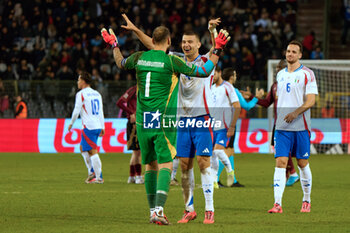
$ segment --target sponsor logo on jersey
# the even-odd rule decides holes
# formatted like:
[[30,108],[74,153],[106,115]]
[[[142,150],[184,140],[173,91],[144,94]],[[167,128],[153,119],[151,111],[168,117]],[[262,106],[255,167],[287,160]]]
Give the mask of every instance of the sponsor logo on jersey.
[[156,112],[144,112],[144,128],[156,129],[160,128],[160,118],[161,114],[158,109]]
[[164,63],[162,62],[144,61],[146,60],[138,60],[137,64],[141,66],[145,66],[158,68],[162,68],[164,67]]
[[204,153],[209,153],[209,149],[207,148],[206,148],[201,152]]

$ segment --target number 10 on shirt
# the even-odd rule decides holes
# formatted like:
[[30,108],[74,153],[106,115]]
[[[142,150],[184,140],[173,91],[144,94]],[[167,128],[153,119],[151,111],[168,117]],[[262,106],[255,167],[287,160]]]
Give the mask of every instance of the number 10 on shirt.
[[92,114],[93,115],[98,115],[99,113],[99,100],[97,99],[93,99],[92,101],[91,99]]

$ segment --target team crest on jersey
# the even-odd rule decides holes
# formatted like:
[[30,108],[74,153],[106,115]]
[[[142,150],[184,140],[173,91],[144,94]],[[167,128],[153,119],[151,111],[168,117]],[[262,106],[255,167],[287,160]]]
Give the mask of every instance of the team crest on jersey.
[[160,118],[161,114],[158,109],[156,112],[144,112],[144,128],[155,129],[161,128],[160,127]]

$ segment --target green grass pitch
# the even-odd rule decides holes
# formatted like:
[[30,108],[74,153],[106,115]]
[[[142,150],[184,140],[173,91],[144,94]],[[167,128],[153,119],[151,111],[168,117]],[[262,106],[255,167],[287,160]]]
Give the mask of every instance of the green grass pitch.
[[[165,212],[172,224],[168,226],[159,226],[148,223],[149,213],[145,192],[144,185],[126,184],[128,173],[128,166],[130,155],[114,154],[101,155],[105,184],[101,185],[84,183],[87,173],[81,154],[39,154],[1,153],[0,158],[0,232],[100,232],[246,232],[350,232],[350,155],[312,155],[310,161],[313,176],[312,199],[312,211],[308,214],[300,212],[302,197],[302,191],[299,183],[285,189],[283,201],[283,214],[268,214],[267,210],[272,207],[274,198],[272,184],[274,168],[274,160],[272,155],[247,154],[236,156],[235,160],[237,177],[241,183],[245,184],[246,188],[224,188],[214,191],[215,219],[215,224],[207,226],[202,223],[204,216],[204,197],[201,188],[197,187],[195,191],[195,206],[198,216],[196,220],[188,224],[182,225],[175,223],[181,218],[184,208],[180,186],[171,188],[165,208]],[[200,176],[197,165],[195,169],[196,183],[200,185]],[[180,181],[181,172],[177,176]]]

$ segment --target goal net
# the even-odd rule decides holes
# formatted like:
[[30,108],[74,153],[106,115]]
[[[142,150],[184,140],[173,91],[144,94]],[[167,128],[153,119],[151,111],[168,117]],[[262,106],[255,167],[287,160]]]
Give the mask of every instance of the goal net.
[[[350,135],[350,76],[350,60],[301,60],[301,63],[311,69],[315,75],[319,94],[316,98],[316,102],[311,111],[311,115],[312,119],[311,124],[312,129],[311,138],[312,145],[311,148],[311,153],[341,154],[346,153],[350,153]],[[276,74],[276,67],[280,60],[268,60],[268,83],[267,90],[269,90],[274,81]],[[272,130],[273,122],[273,109],[271,106],[268,110],[269,126]]]

